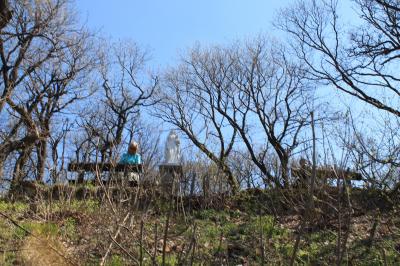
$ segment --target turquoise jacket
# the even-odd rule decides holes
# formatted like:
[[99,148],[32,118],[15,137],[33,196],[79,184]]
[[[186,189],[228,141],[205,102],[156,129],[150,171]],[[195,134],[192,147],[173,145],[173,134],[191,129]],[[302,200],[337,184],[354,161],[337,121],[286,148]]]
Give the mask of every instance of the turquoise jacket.
[[119,162],[121,164],[140,164],[142,163],[141,158],[142,157],[138,154],[134,154],[124,153]]

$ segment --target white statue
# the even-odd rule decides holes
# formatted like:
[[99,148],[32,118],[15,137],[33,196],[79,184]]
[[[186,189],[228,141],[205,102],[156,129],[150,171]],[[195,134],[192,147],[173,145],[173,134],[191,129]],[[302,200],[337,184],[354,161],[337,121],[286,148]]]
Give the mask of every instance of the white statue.
[[177,165],[181,164],[180,163],[180,141],[178,136],[174,130],[171,130],[167,138],[165,146],[165,160],[164,164]]

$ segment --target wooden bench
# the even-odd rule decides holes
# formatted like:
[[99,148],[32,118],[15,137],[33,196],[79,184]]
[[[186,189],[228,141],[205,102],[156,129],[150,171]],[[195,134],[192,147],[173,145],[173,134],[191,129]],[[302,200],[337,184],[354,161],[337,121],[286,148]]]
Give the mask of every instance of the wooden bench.
[[[103,163],[70,163],[67,168],[69,172],[77,172],[83,174],[81,173],[88,172],[115,172],[132,173],[130,172],[137,173],[142,173],[143,171],[143,165],[141,164],[123,164]],[[78,180],[68,180],[69,183],[83,183],[83,175],[79,177],[78,176]],[[107,181],[102,181],[105,182]]]
[[[317,168],[316,171],[316,175],[317,179],[321,180],[322,179],[339,179],[360,181],[363,180],[362,175],[359,173],[353,171],[341,169],[334,170],[329,168]],[[312,168],[310,167],[306,167],[304,168],[293,168],[291,169],[292,173],[292,175],[299,178],[302,175],[307,175],[307,177],[311,177],[312,172]]]
[[[361,174],[350,170],[340,169],[333,170],[332,168],[324,167],[320,167],[316,169],[316,183],[321,181],[325,183],[329,179],[334,180],[338,179],[340,180],[344,180],[348,186],[352,187],[351,181],[362,181],[363,179]],[[312,173],[312,168],[307,166],[306,167],[292,168],[291,170],[292,174],[296,179],[295,186],[303,187],[307,185],[311,177]]]

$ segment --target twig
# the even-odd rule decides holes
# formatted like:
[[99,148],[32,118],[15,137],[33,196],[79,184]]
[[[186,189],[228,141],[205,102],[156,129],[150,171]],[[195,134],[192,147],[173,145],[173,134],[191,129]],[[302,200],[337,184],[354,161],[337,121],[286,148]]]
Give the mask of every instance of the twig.
[[343,247],[340,258],[339,259],[339,263],[340,265],[343,258],[344,253],[347,253],[347,243],[349,235],[351,230],[352,216],[354,212],[353,207],[351,203],[350,194],[351,193],[350,191],[351,187],[347,185],[346,181],[343,182],[346,196],[348,210],[347,219],[346,223],[348,226],[343,239],[343,244],[342,242]]
[[293,251],[290,262],[289,266],[290,265],[294,265],[294,263],[298,249],[301,237],[302,234],[305,226],[306,222],[305,216],[303,216],[301,222],[299,226],[298,233],[293,250]]
[[[137,238],[136,237],[133,233],[127,226],[123,225],[121,225],[122,227],[123,228],[129,232],[132,236],[133,238]],[[143,251],[146,253],[147,253],[148,256],[152,257],[152,254],[147,249],[142,246]],[[140,245],[141,244],[137,241],[133,241],[136,245]]]
[[[104,256],[103,256],[100,264],[101,266],[105,265],[105,262],[112,248],[114,242],[115,242],[114,238],[115,239],[119,236],[120,232],[122,226],[120,225],[118,225],[118,227],[117,231],[114,236],[115,237],[111,237],[111,234],[110,236],[113,241],[110,243],[108,248]],[[128,213],[123,220],[122,224],[123,226],[124,225],[130,215],[130,213]]]
[[387,266],[388,265],[387,260],[386,252],[385,248],[382,248],[382,254],[384,265],[385,266]]
[[156,263],[157,249],[158,233],[157,227],[157,223],[155,223],[154,236],[154,243],[153,258],[153,265],[157,265],[156,264],[155,261]]
[[193,242],[192,252],[190,260],[190,265],[192,266],[193,264],[195,254],[196,244],[196,234],[195,236],[196,230],[196,226],[197,228],[196,222],[194,225],[192,237],[192,244]]
[[97,181],[100,185],[104,192],[108,202],[109,203],[112,210],[115,215],[116,213],[116,211],[113,205],[111,198],[109,194],[109,192],[104,185],[100,177],[100,173],[97,162],[97,158],[96,161],[96,166],[95,173]]
[[[169,209],[168,213],[165,226],[163,239],[162,256],[162,265],[164,266],[165,264],[165,260],[166,248],[168,235],[169,223],[171,212],[171,210],[170,210]],[[171,209],[171,206],[170,208]]]
[[[95,175],[97,180],[104,192],[107,199],[114,214],[115,215],[117,214],[115,209],[112,203],[111,196],[110,198],[109,192],[105,187],[100,177],[100,171],[98,165],[98,149],[96,149],[95,162],[96,167],[95,168]],[[99,143],[100,140],[98,138],[96,146],[98,147]]]
[[144,228],[143,220],[141,220],[140,223],[140,236],[139,243],[140,247],[139,258],[139,265],[142,266],[143,264],[143,226]]
[[222,248],[223,236],[223,232],[221,229],[221,232],[219,242],[218,250],[220,254],[218,254],[218,255],[220,259],[220,265],[223,265],[223,259],[222,259],[224,255],[223,256]]
[[337,249],[336,253],[337,259],[337,265],[339,266],[340,264],[341,252],[342,226],[342,213],[341,202],[342,190],[340,186],[340,180],[339,176],[337,176],[337,180],[338,196],[338,226]]
[[265,261],[265,249],[264,245],[263,228],[261,218],[261,216],[259,216],[260,228],[260,239],[261,255],[261,265],[263,266]]
[[113,238],[110,232],[108,232],[109,235],[112,241],[127,255],[139,265],[140,265],[140,262],[128,251],[119,243]]
[[168,233],[170,218],[172,211],[173,194],[174,190],[174,186],[175,182],[173,182],[171,191],[170,196],[170,202],[167,217],[164,232],[163,240],[162,257],[162,265],[164,266],[165,264],[166,247],[167,243]]

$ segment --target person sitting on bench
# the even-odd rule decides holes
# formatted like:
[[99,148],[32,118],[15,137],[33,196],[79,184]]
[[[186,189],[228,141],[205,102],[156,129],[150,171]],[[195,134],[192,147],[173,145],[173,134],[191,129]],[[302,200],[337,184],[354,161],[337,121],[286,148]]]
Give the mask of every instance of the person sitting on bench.
[[[131,142],[128,148],[128,152],[123,154],[119,162],[121,164],[126,164],[135,165],[142,164],[141,157],[137,152],[138,148],[138,143],[134,142]],[[136,185],[139,180],[139,175],[136,173],[129,173],[128,179],[130,186]]]
[[122,164],[141,164],[141,156],[137,153],[138,147],[138,143],[134,142],[131,142],[128,148],[128,152],[123,154],[123,155],[121,158],[119,163]]

